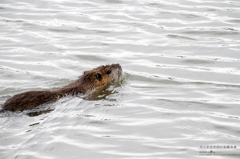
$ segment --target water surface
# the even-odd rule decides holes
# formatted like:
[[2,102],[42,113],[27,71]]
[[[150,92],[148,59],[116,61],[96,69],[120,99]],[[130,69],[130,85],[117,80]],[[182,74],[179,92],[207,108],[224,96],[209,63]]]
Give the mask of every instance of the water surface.
[[[183,0],[159,1],[145,0],[134,1],[120,0],[96,0],[88,1],[42,0],[38,1],[22,0],[2,0],[0,4],[0,104],[4,103],[7,99],[18,93],[33,90],[52,90],[60,88],[80,76],[83,72],[104,64],[121,63],[124,73],[124,79],[115,85],[109,87],[93,98],[88,100],[77,97],[67,97],[56,102],[44,105],[38,109],[19,112],[7,112],[0,114],[0,156],[5,159],[16,158],[138,158],[203,158],[201,150],[214,151],[212,158],[239,158],[240,136],[239,122],[240,112],[239,107],[240,79],[240,3],[236,0],[199,0],[193,1]],[[230,148],[217,148],[212,146],[230,146]]]

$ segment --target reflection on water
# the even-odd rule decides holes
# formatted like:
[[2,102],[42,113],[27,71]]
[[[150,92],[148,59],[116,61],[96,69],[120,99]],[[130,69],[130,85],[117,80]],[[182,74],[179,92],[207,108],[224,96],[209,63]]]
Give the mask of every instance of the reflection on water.
[[34,90],[52,90],[60,88],[80,76],[83,72],[104,64],[121,63],[125,76],[122,82],[99,91],[87,98],[75,97],[67,97],[35,109],[21,112],[6,112],[0,113],[0,155],[4,158],[127,158],[133,157],[154,158],[203,158],[202,148],[207,151],[206,146],[237,146],[232,149],[216,148],[212,157],[239,158],[240,154],[236,149],[239,149],[239,112],[240,50],[240,23],[239,2],[227,0],[223,1],[216,0],[198,1],[166,1],[162,0],[156,1],[95,0],[91,1],[42,1],[0,1],[0,104],[4,103],[10,97],[18,93]]
[[[55,109],[48,109],[46,110],[39,110],[41,111],[38,110],[27,113],[28,116],[33,117],[43,114],[46,114],[51,112]],[[34,123],[34,125],[35,125],[35,124]]]

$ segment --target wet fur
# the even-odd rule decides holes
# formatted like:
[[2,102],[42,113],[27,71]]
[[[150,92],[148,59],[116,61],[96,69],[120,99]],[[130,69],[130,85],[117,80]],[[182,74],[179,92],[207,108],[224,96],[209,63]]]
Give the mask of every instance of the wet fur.
[[[31,91],[18,94],[9,99],[4,103],[3,108],[3,109],[11,111],[18,111],[16,110],[22,111],[26,109],[34,108],[45,103],[52,102],[57,100],[67,95],[71,95],[73,96],[79,94],[87,94],[99,88],[104,87],[119,80],[121,78],[122,72],[121,66],[118,64],[111,64],[113,65],[109,65],[101,66],[89,71],[85,71],[83,75],[73,82],[56,91]],[[110,75],[109,71],[111,71]]]

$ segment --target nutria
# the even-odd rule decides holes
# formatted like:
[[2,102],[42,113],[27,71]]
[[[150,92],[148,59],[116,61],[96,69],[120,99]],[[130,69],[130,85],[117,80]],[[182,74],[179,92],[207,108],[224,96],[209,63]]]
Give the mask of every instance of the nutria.
[[34,108],[42,104],[55,101],[65,96],[70,95],[74,96],[75,95],[83,95],[90,94],[94,91],[100,88],[102,88],[112,83],[116,82],[120,80],[122,76],[122,69],[120,65],[118,64],[113,64],[111,65],[103,65],[89,71],[85,71],[83,75],[81,76],[76,80],[60,89],[53,91],[31,91],[22,93],[15,95],[11,98],[6,101],[3,106],[3,109],[11,111],[24,111],[22,110]]

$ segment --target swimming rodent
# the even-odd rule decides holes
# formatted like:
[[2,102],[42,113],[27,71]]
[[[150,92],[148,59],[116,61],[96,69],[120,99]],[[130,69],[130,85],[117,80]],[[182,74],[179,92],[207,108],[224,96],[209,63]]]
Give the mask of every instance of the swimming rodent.
[[110,65],[103,65],[96,68],[92,70],[86,71],[85,70],[84,74],[74,81],[60,89],[53,91],[30,91],[18,94],[7,100],[3,105],[3,110],[16,111],[22,111],[26,109],[29,109],[34,108],[42,104],[55,101],[59,99],[68,95],[72,95],[72,96],[80,94],[80,95],[84,95],[89,94],[98,89],[101,88],[118,81],[122,78],[122,69],[120,65],[121,64],[112,64]]

